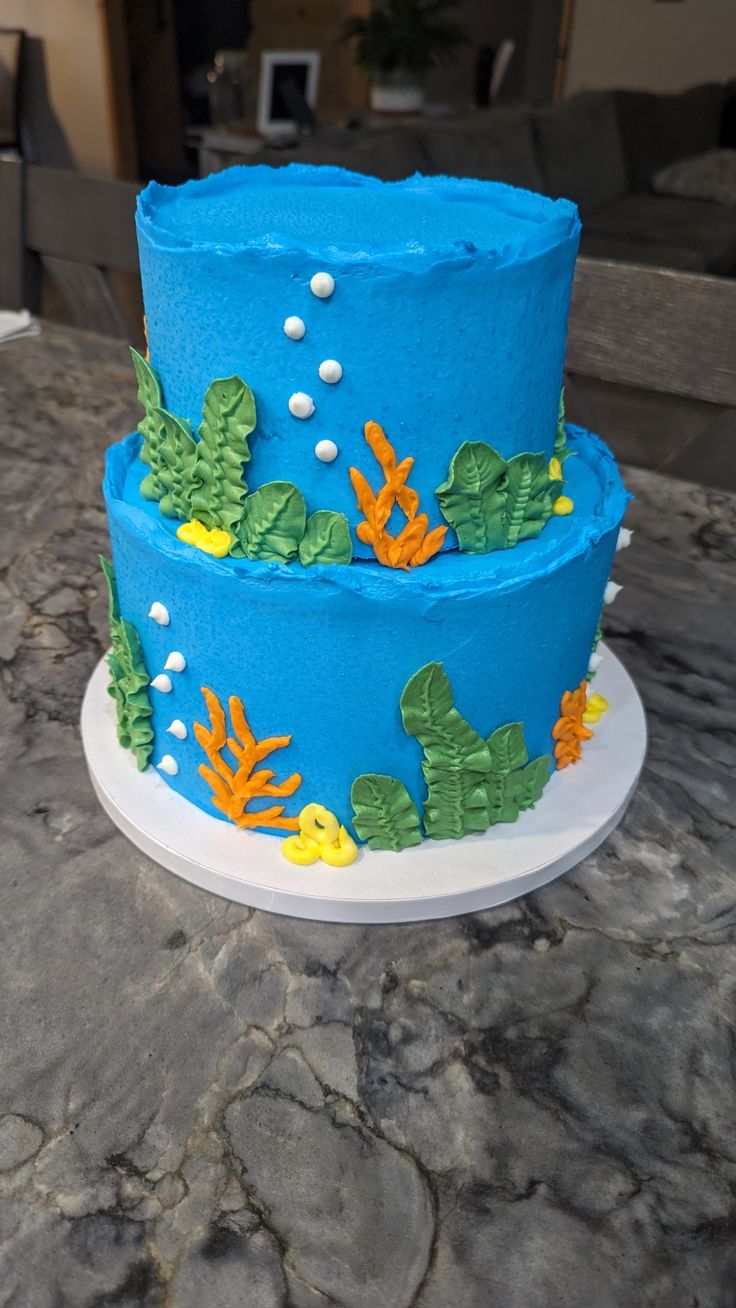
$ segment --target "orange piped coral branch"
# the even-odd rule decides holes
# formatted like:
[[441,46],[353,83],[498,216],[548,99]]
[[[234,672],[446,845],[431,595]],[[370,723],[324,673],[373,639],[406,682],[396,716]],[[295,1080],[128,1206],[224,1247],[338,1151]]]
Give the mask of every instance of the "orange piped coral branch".
[[[441,547],[448,529],[443,525],[428,531],[429,522],[426,514],[418,514],[419,498],[418,493],[406,484],[415,460],[410,455],[397,464],[395,451],[378,422],[368,421],[364,430],[366,440],[381,467],[385,480],[384,486],[375,494],[363,474],[356,468],[350,468],[350,476],[359,508],[366,519],[357,526],[357,534],[360,540],[372,547],[377,560],[385,566],[406,569],[426,563]],[[395,538],[385,529],[395,505],[399,506],[408,522]]]
[[[251,800],[264,797],[283,798],[295,793],[302,781],[301,774],[294,773],[280,784],[271,784],[275,773],[268,769],[253,770],[255,766],[275,750],[287,747],[291,741],[291,735],[267,738],[259,742],[250,729],[241,700],[234,696],[229,697],[228,703],[233,734],[228,736],[225,712],[216,695],[204,686],[202,691],[210,718],[210,730],[199,723],[194,723],[194,733],[211,766],[203,764],[197,769],[213,790],[212,803],[232,821],[242,828],[264,827],[299,830],[299,817],[283,817],[284,805],[276,805],[256,811],[247,811]],[[222,755],[227,746],[238,767],[232,768]]]
[[586,707],[587,683],[584,678],[576,691],[567,691],[563,694],[560,707],[562,715],[555,724],[552,731],[553,738],[556,742],[554,753],[558,770],[578,761],[582,755],[581,742],[592,738],[594,734],[583,722],[583,717]]

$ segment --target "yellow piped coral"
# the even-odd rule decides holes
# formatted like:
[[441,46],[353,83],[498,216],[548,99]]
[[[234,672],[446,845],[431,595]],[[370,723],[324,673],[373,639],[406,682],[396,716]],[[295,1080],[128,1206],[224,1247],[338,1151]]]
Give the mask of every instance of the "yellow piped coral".
[[585,711],[582,718],[583,722],[587,724],[596,724],[609,707],[607,700],[597,692],[594,692],[588,697]]
[[301,810],[298,820],[299,834],[285,838],[282,847],[282,851],[287,860],[299,866],[309,866],[320,859],[332,867],[344,867],[354,862],[358,855],[358,847],[346,829],[328,809],[316,803],[310,803]]
[[550,458],[548,470],[549,478],[553,480],[563,480],[563,475],[562,464],[557,457],[554,456]]
[[558,516],[566,516],[572,513],[574,509],[574,501],[569,497],[561,494],[554,502],[552,506],[553,513]]
[[[364,429],[365,438],[381,468],[385,481],[378,493],[374,493],[365,477],[357,468],[351,467],[349,473],[359,508],[366,519],[357,526],[356,533],[361,541],[371,546],[378,562],[388,567],[406,570],[424,564],[441,549],[448,528],[442,525],[428,531],[429,521],[427,514],[418,514],[419,500],[418,493],[406,484],[415,460],[410,455],[397,464],[396,453],[379,423],[368,421]],[[395,538],[385,529],[396,504],[407,519],[406,525]]]
[[226,530],[217,528],[208,529],[199,520],[194,519],[181,525],[176,532],[177,538],[217,558],[227,557],[233,538]]

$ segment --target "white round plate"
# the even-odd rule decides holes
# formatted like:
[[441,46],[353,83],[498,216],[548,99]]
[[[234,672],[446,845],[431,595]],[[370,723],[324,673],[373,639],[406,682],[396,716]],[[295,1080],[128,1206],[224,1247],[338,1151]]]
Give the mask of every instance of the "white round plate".
[[614,653],[601,645],[604,658],[593,685],[611,705],[595,728],[595,737],[584,744],[581,762],[553,774],[536,809],[521,814],[516,824],[498,824],[485,833],[454,841],[428,841],[397,854],[362,847],[358,860],[346,869],[336,869],[320,862],[302,869],[283,858],[278,837],[242,830],[197,808],[172,790],[153,767],[138,773],[132,756],[120,748],[116,740],[115,707],[106,690],[109,674],[102,659],[89,682],[82,709],[81,726],[86,758],[95,790],[106,812],[133,843],[168,870],[209,891],[252,907],[308,919],[361,924],[425,920],[462,914],[494,906],[527,893],[563,874],[596,848],[620,821],[635,787],[646,752],[646,726],[643,708],[633,681]]

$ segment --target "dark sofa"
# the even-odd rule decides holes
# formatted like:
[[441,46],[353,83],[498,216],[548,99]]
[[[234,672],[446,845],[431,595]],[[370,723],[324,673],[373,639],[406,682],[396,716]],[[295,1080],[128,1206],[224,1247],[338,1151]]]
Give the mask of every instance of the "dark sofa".
[[736,276],[736,209],[710,202],[653,193],[652,178],[661,168],[678,159],[700,154],[721,144],[736,146],[736,140],[723,140],[724,124],[734,121],[736,84],[706,84],[672,95],[633,91],[586,92],[539,110],[500,107],[459,118],[354,130],[323,130],[288,150],[266,149],[248,161],[333,163],[393,180],[416,171],[497,179],[577,201],[584,222],[582,251],[593,256]]

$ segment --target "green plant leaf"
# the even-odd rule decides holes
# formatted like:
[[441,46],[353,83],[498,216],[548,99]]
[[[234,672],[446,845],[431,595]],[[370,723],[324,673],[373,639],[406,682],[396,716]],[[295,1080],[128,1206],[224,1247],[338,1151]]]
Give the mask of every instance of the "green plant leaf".
[[248,439],[256,424],[255,400],[250,389],[238,376],[212,381],[205,395],[194,476],[197,485],[192,494],[191,503],[192,516],[209,528],[221,528],[236,536],[247,492],[242,466],[250,459]]
[[400,705],[405,731],[420,741],[431,765],[454,766],[467,770],[484,771],[490,769],[490,756],[487,743],[466,721],[455,707],[451,685],[441,663],[435,662],[426,665],[410,678],[401,695]]
[[520,812],[534,807],[550,778],[551,758],[548,754],[537,758],[526,766],[511,773],[504,779],[504,793],[506,802],[516,810],[512,817],[503,817],[498,820],[514,821]]
[[289,482],[275,481],[262,486],[246,499],[239,530],[239,544],[243,554],[248,558],[256,560],[271,560],[287,563],[296,557],[299,545],[306,529],[306,507],[304,498],[296,486]]
[[440,663],[430,663],[418,671],[408,682],[401,696],[400,705],[405,731],[418,739],[424,750],[422,768],[428,790],[424,808],[425,833],[432,838],[456,838],[473,831],[483,830],[488,826],[483,776],[490,770],[491,760],[488,744],[467,722],[456,708],[450,683]]
[[307,520],[305,533],[299,544],[299,561],[306,567],[318,564],[349,564],[352,557],[352,546],[348,521],[343,514],[329,510],[317,510]]
[[554,445],[554,455],[562,465],[566,459],[574,455],[574,451],[567,447],[567,435],[565,417],[565,409],[564,386],[561,391],[560,396],[556,431]]
[[148,691],[149,679],[137,630],[133,624],[120,616],[119,602],[114,570],[111,564],[101,558],[102,569],[108,586],[108,602],[111,648],[107,661],[111,676],[108,692],[116,703],[118,743],[134,753],[139,770],[144,770],[148,764],[153,748],[154,734],[150,721],[153,711]]
[[506,468],[506,462],[493,447],[481,441],[463,443],[452,458],[447,480],[438,487],[436,492],[443,515],[457,535],[460,549],[471,553],[484,553],[503,546],[505,542],[501,519],[504,501],[503,479]]
[[505,775],[524,765],[528,759],[528,753],[525,745],[523,724],[517,722],[504,725],[492,733],[488,740],[492,771]]
[[513,457],[506,465],[506,498],[503,511],[503,525],[506,547],[513,547],[521,540],[531,537],[537,537],[551,515],[553,502],[560,494],[561,485],[559,481],[552,481],[549,477],[547,461],[543,453],[533,454],[522,453]]
[[141,482],[140,490],[144,498],[151,500],[159,500],[164,492],[159,476],[161,463],[160,454],[160,447],[165,435],[159,415],[163,400],[159,378],[149,362],[131,346],[130,350],[138,386],[138,399],[145,412],[137,427],[143,438],[140,455],[142,462],[152,469]]
[[195,469],[197,454],[197,445],[188,426],[174,415],[161,408],[158,412],[165,433],[164,440],[160,448],[161,464],[159,477],[164,490],[159,506],[161,514],[187,522],[191,515],[191,497],[196,486]]
[[353,824],[357,833],[362,840],[366,841],[371,849],[385,849],[397,852],[408,847],[418,845],[421,841],[418,811],[404,784],[394,777],[378,774],[364,774],[354,781],[351,790],[351,800],[354,812]]

